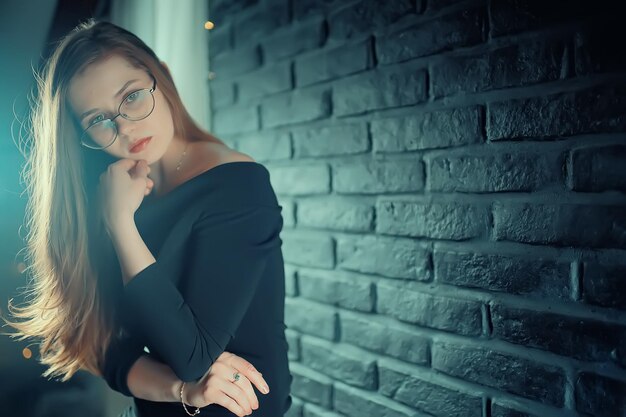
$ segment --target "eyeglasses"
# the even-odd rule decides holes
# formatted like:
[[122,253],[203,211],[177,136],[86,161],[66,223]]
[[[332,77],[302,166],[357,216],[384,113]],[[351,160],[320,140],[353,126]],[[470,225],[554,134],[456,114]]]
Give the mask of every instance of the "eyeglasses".
[[128,120],[135,121],[144,119],[152,113],[155,105],[155,100],[153,94],[156,88],[156,78],[150,74],[153,81],[153,87],[137,90],[127,95],[123,100],[118,107],[118,113],[114,117],[100,120],[97,119],[103,115],[99,114],[91,121],[91,123],[83,132],[80,140],[82,145],[89,148],[101,150],[111,146],[116,140],[118,133],[117,124],[115,120],[119,115]]

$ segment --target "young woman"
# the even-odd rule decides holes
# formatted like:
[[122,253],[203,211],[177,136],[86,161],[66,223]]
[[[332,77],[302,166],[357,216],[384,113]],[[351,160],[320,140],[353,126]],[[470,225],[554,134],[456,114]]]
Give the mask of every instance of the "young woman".
[[[248,156],[228,148],[223,142],[198,127],[184,108],[167,67],[148,46],[131,33],[115,25],[90,19],[78,26],[58,43],[38,82],[39,92],[33,112],[32,143],[25,171],[29,196],[27,215],[29,230],[27,243],[32,300],[24,307],[8,306],[19,322],[7,322],[19,331],[11,336],[41,338],[40,361],[49,367],[42,376],[61,376],[64,382],[81,368],[104,378],[111,388],[135,399],[125,415],[142,417],[202,415],[218,416],[247,415],[281,417],[291,405],[290,382],[284,319],[284,268],[279,234],[283,224],[280,206],[273,191],[267,169]],[[257,397],[254,387],[264,394]]]

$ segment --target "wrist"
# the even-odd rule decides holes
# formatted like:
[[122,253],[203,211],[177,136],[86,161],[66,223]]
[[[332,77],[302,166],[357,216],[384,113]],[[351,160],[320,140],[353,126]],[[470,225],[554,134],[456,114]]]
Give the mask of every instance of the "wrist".
[[186,391],[187,385],[185,382],[181,382],[179,392],[179,402],[180,400],[182,406],[186,413],[190,416],[194,416],[200,413],[200,408],[198,407],[194,407],[197,409],[193,410],[193,411],[187,408],[187,404],[191,406],[187,401]]
[[184,384],[182,383],[184,382],[179,379],[174,379],[174,381],[170,386],[170,394],[169,392],[170,401],[175,402],[180,402],[180,387]]
[[180,396],[180,392],[182,385],[183,381],[179,379],[176,379],[172,385],[171,388],[171,395],[174,400],[174,401],[179,402],[181,401]]
[[128,232],[129,228],[130,227],[134,226],[134,216],[123,214],[125,215],[120,214],[114,219],[110,219],[105,222],[106,228],[109,234],[112,238],[117,236],[125,231]]

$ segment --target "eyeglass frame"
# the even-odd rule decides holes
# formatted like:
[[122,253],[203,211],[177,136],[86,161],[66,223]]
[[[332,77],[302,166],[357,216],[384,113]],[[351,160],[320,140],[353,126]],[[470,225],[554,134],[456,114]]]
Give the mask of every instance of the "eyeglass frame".
[[[148,73],[153,80],[153,86],[150,88],[137,89],[127,94],[121,101],[118,107],[118,113],[112,118],[104,119],[89,126],[82,132],[80,141],[81,145],[87,148],[95,150],[102,150],[107,148],[114,144],[117,139],[119,131],[117,125],[118,124],[114,121],[118,116],[122,116],[125,119],[131,121],[137,121],[142,120],[146,118],[151,115],[154,110],[156,102],[153,94],[156,89],[157,81],[153,74]],[[143,90],[147,90],[150,92],[153,103],[152,108],[149,113],[145,116],[141,118],[137,119],[129,119],[123,116],[120,110],[121,107],[129,96],[135,93]],[[83,142],[82,138],[86,135],[88,135],[87,130],[99,123],[102,123],[108,120],[112,122],[115,130],[115,137],[108,146],[95,148],[87,145]]]

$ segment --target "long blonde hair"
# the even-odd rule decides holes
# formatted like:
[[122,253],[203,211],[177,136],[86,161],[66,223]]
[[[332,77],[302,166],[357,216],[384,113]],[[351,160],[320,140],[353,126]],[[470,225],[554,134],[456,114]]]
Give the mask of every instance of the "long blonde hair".
[[169,72],[150,48],[135,35],[111,23],[89,19],[81,23],[57,43],[40,76],[35,70],[38,97],[31,105],[30,150],[22,175],[29,195],[24,222],[28,230],[25,246],[28,281],[25,294],[31,299],[24,307],[15,307],[9,302],[8,309],[20,322],[3,321],[19,331],[8,335],[19,340],[30,338],[41,339],[39,350],[41,363],[48,367],[42,377],[61,377],[60,381],[67,381],[79,370],[83,369],[102,377],[104,355],[115,331],[114,306],[115,288],[101,266],[118,260],[104,259],[108,236],[103,230],[96,200],[96,187],[100,173],[113,161],[106,152],[86,149],[79,142],[80,127],[68,104],[68,84],[73,75],[82,73],[88,65],[116,54],[128,60],[131,65],[150,72],[156,79],[173,115],[174,134],[192,141],[223,142],[199,128],[185,109]]

